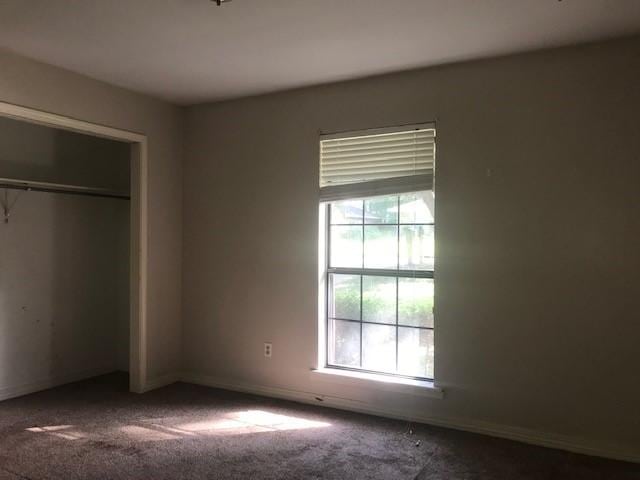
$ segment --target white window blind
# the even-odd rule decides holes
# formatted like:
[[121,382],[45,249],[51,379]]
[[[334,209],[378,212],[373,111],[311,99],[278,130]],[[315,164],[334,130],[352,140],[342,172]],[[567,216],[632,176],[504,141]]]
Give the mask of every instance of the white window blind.
[[347,198],[360,197],[432,189],[435,163],[435,145],[436,131],[432,124],[383,130],[374,130],[334,135],[322,135],[320,143],[320,201],[332,201]]

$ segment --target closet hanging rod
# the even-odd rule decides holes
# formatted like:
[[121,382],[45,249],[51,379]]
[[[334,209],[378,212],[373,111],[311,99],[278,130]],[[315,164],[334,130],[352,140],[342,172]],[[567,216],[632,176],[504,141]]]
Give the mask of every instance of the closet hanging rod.
[[22,180],[6,178],[0,178],[0,189],[8,189],[43,192],[54,193],[59,193],[75,195],[79,195],[125,199],[130,199],[130,194],[107,189],[74,185]]

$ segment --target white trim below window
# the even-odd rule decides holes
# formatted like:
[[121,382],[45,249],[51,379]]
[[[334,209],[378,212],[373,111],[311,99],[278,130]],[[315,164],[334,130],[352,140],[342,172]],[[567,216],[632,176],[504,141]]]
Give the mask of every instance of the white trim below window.
[[431,381],[411,379],[395,376],[369,373],[325,367],[311,370],[311,376],[312,380],[319,380],[345,384],[378,390],[386,390],[398,393],[404,393],[440,399],[444,398],[444,390],[438,387]]

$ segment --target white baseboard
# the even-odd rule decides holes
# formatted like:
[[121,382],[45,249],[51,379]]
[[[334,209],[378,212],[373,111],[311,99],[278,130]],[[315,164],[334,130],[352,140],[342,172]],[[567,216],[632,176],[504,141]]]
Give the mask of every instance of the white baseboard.
[[57,375],[22,384],[0,387],[0,401],[33,393],[43,390],[87,379],[93,377],[107,374],[117,370],[113,367],[102,367],[74,372],[66,374]]
[[180,381],[217,388],[295,401],[301,403],[310,404],[345,410],[448,428],[487,435],[521,442],[539,446],[563,450],[581,454],[631,462],[640,463],[640,452],[634,451],[621,447],[596,443],[584,439],[491,423],[464,419],[435,417],[420,415],[414,415],[388,409],[382,409],[365,402],[293,390],[255,385],[236,383],[205,375],[190,373],[185,373],[180,376]]
[[168,374],[146,381],[140,393],[144,393],[153,390],[175,383],[181,380],[180,374],[172,373],[173,374]]

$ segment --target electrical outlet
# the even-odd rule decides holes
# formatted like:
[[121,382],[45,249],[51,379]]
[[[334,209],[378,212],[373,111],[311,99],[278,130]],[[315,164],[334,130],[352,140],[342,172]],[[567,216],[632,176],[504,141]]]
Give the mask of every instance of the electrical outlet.
[[268,358],[270,358],[272,355],[272,343],[264,343],[264,356]]

